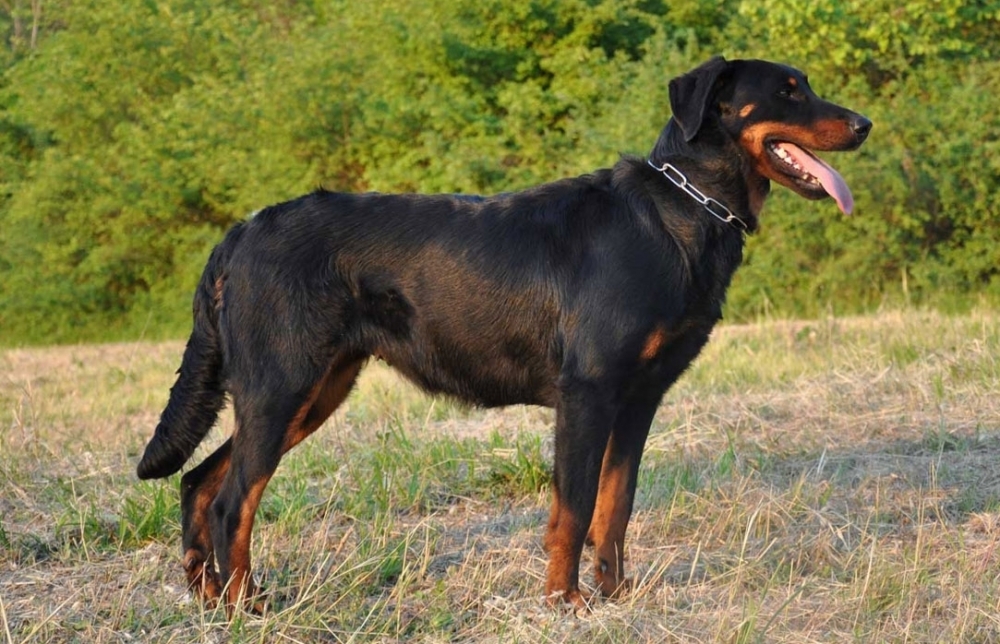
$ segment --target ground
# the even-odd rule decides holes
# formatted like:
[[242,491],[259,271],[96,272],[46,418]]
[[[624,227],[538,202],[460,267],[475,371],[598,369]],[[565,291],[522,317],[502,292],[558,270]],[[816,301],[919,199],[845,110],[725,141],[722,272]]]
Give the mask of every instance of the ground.
[[[983,310],[956,317],[909,310],[859,318],[722,326],[694,366],[665,398],[648,444],[627,549],[627,567],[638,583],[630,596],[618,602],[596,601],[588,614],[547,610],[541,598],[546,559],[541,544],[548,509],[551,411],[528,407],[480,411],[422,395],[380,364],[370,365],[347,403],[324,428],[285,459],[263,500],[252,549],[258,576],[270,594],[268,613],[227,622],[223,612],[202,607],[187,594],[180,565],[178,480],[137,482],[133,467],[166,399],[183,346],[181,342],[19,349],[0,352],[0,632],[5,642],[309,642],[406,641],[429,642],[990,642],[1000,640],[1000,469],[1000,314]],[[233,427],[226,412],[199,457]]]

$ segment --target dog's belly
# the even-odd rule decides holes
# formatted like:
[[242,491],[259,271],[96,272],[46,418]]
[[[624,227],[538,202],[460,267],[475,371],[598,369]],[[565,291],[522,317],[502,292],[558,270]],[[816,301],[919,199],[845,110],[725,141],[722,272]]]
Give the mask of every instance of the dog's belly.
[[356,308],[361,350],[385,361],[423,389],[433,393],[444,393],[475,405],[492,407],[514,404],[553,405],[560,364],[555,340],[560,315],[548,274],[533,268],[530,262],[496,255],[488,263],[504,278],[483,276],[483,267],[456,250],[446,254],[430,247],[410,257],[397,257],[395,264],[367,265],[348,290],[356,294]]
[[410,380],[429,393],[447,395],[477,406],[488,407],[497,407],[516,404],[532,404],[553,407],[554,382],[520,370],[480,370],[475,373],[465,370],[454,372],[442,368],[428,369],[422,364],[395,362],[389,357],[386,361]]
[[404,337],[391,339],[375,347],[372,354],[381,359],[428,392],[445,394],[478,406],[492,407],[519,404],[554,406],[558,369],[543,328],[520,332],[498,323],[479,327],[461,323],[431,328],[414,325]]

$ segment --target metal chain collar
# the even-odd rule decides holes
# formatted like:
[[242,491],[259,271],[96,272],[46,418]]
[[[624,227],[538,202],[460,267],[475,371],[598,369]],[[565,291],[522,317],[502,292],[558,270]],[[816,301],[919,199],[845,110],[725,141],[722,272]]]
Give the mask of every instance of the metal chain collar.
[[648,165],[663,174],[667,179],[702,205],[708,212],[721,221],[745,233],[748,229],[747,224],[737,216],[722,203],[706,195],[688,181],[687,177],[673,165],[666,163],[659,167],[654,164],[651,160],[647,160]]

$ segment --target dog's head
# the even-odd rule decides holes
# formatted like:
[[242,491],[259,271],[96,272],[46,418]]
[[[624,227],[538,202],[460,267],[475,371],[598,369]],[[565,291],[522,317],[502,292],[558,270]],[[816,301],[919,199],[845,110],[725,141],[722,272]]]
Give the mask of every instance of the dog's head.
[[669,87],[673,117],[687,142],[695,144],[711,127],[714,135],[723,132],[740,146],[749,157],[751,169],[761,176],[775,181],[810,199],[832,196],[843,212],[850,213],[853,207],[853,196],[840,174],[814,154],[815,151],[839,151],[857,149],[866,139],[873,124],[864,116],[820,98],[813,92],[804,73],[789,66],[758,60],[729,61],[717,56],[693,70],[671,81]]

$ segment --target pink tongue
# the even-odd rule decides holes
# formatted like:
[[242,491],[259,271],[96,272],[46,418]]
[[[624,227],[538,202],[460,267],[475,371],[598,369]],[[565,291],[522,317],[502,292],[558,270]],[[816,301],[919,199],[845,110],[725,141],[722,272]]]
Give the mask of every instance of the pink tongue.
[[784,142],[778,144],[804,171],[816,177],[828,194],[834,198],[842,212],[849,215],[853,209],[854,201],[850,190],[843,178],[837,171],[818,158],[791,143]]

